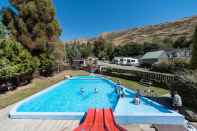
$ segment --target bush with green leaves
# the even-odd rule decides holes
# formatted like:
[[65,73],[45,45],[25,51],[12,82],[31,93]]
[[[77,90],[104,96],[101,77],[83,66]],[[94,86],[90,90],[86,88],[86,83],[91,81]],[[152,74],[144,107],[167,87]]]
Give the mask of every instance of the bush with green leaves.
[[54,58],[51,58],[53,57],[48,54],[44,53],[40,55],[40,64],[39,68],[40,68],[41,75],[47,76],[52,74],[53,70],[52,67],[53,69],[54,63]]
[[190,65],[188,61],[187,60],[177,59],[178,60],[170,61],[163,61],[159,63],[153,64],[151,68],[152,72],[153,71],[164,73],[174,73],[174,74],[178,72],[179,72],[183,71],[182,72],[186,69],[190,69]]
[[134,56],[142,55],[144,53],[143,49],[143,45],[138,44],[134,43],[131,43],[121,46],[116,47],[113,54],[115,55],[113,56],[123,56],[127,57]]
[[19,74],[30,72],[33,72],[39,66],[39,62],[34,58],[32,56],[28,51],[28,50],[24,48],[21,44],[15,41],[11,40],[4,40],[0,42],[0,77],[5,77],[5,78],[9,77],[10,78],[14,77]]

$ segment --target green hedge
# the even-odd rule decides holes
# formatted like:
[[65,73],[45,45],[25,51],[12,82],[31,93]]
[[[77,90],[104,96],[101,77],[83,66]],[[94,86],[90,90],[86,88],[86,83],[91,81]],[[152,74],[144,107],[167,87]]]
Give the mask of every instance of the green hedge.
[[26,81],[30,81],[31,78],[32,80],[32,75],[35,69],[38,68],[38,64],[39,64],[36,59],[37,58],[32,57],[31,53],[26,49],[19,43],[13,40],[5,39],[7,40],[2,40],[0,43],[0,87],[2,83],[3,84],[11,83],[12,85],[17,86],[21,84],[19,83],[23,83]]

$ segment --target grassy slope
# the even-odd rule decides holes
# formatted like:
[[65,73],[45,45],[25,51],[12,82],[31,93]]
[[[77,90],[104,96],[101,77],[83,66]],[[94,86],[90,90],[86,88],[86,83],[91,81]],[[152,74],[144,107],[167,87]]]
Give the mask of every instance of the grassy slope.
[[[12,91],[10,91],[4,94],[0,94],[0,109],[12,104],[13,104],[21,100],[38,92],[62,80],[63,80],[64,76],[66,75],[70,75],[74,76],[79,75],[88,75],[89,73],[82,71],[76,71],[69,70],[62,72],[53,76],[54,77],[42,78],[36,78],[29,84],[25,86],[17,88],[16,90]],[[136,82],[119,78],[113,77],[108,77],[108,78],[113,80],[114,81],[121,80],[121,83],[125,86],[130,88],[134,90],[139,89],[143,89],[144,87],[140,85]],[[160,96],[165,94],[169,92],[167,90],[156,87],[153,87],[153,90]]]

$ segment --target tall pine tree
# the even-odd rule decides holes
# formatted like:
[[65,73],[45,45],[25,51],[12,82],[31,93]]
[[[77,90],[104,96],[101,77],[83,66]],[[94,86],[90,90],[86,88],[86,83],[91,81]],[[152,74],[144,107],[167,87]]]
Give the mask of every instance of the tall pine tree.
[[196,26],[193,37],[192,51],[191,65],[193,69],[197,69],[197,28]]
[[55,10],[51,1],[52,0],[10,0],[10,2],[12,6],[12,8],[7,8],[3,10],[3,21],[4,23],[11,32],[12,37],[13,37],[18,41],[20,42],[27,48],[32,52],[36,52],[45,50],[45,49],[51,45],[49,44],[55,41],[57,41],[61,32],[58,22],[55,19]]

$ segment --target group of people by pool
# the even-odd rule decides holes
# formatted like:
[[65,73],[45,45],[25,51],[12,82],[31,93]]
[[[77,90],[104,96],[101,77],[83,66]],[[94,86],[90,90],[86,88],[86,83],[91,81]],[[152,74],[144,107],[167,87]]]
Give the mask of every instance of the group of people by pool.
[[[180,96],[177,91],[175,91],[174,96],[172,100],[173,105],[172,103],[172,105],[176,111],[177,109],[179,112],[182,106],[182,100]],[[125,97],[126,96],[124,92],[123,87],[122,88],[120,80],[118,80],[115,86],[115,93],[117,93],[119,98],[121,97]],[[141,102],[141,94],[139,89],[138,89],[133,99],[132,103],[136,105],[139,105]],[[85,92],[83,87],[81,87],[80,90],[80,94],[83,95],[84,93]],[[97,88],[95,86],[94,91],[94,93],[98,93],[99,92]]]
[[[123,86],[122,88],[120,80],[118,80],[115,88],[115,92],[117,93],[119,97],[125,97],[126,96],[123,90]],[[141,100],[140,101],[141,93],[140,95],[140,90],[137,90],[137,93],[136,93],[134,98],[133,99],[132,103],[136,105],[139,105]]]
[[[172,98],[172,105],[173,109],[178,111],[179,113],[182,108],[182,99],[180,95],[179,95],[177,91],[176,92],[175,90],[174,95]],[[120,79],[119,81],[118,79],[115,90],[118,95],[120,96],[118,97],[122,97],[126,96],[123,90],[123,87],[121,85]],[[139,105],[141,102],[141,94],[139,89],[138,89],[133,99],[132,103],[136,105]]]

